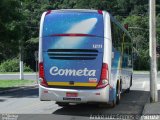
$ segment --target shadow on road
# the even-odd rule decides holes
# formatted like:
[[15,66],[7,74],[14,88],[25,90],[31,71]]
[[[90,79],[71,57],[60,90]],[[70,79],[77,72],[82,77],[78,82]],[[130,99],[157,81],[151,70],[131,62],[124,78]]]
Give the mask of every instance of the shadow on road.
[[33,98],[38,97],[38,88],[36,87],[27,87],[29,88],[25,88],[10,92],[0,93],[1,98],[2,97],[13,98],[26,98],[24,97],[29,98]]
[[123,93],[122,96],[121,100],[119,105],[118,105],[114,108],[109,107],[103,108],[101,108],[94,104],[89,104],[91,105],[86,104],[82,104],[66,107],[61,108],[52,113],[54,114],[61,115],[84,116],[87,116],[101,114],[105,115],[110,114],[125,114],[136,115],[140,115],[142,113],[145,103],[149,102],[149,92],[145,91],[130,91],[130,93]]
[[7,101],[4,99],[0,99],[0,103],[1,102]]

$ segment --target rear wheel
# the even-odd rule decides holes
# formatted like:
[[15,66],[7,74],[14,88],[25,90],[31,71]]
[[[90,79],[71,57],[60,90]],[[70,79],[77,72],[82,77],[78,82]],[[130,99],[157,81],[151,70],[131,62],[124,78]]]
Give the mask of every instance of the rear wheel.
[[130,80],[130,85],[128,89],[126,89],[126,93],[129,93],[130,92],[130,88],[132,85],[132,74]]
[[111,104],[111,107],[115,107],[117,103],[118,104],[119,104],[121,97],[121,91],[122,85],[121,87],[121,82],[118,81],[117,83],[116,92],[115,96]]
[[116,104],[119,104],[121,97],[121,84],[119,80],[117,84],[116,95]]
[[131,74],[130,83],[130,88],[132,85],[132,76]]

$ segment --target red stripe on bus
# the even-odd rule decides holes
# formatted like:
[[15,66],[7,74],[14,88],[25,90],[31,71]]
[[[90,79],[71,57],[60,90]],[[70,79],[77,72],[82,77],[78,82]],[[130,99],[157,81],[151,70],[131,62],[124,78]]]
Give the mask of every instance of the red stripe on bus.
[[87,34],[82,34],[78,33],[74,34],[75,33],[71,33],[69,34],[52,34],[49,36],[70,36],[68,37],[73,36],[81,37],[84,36],[95,37],[95,35]]

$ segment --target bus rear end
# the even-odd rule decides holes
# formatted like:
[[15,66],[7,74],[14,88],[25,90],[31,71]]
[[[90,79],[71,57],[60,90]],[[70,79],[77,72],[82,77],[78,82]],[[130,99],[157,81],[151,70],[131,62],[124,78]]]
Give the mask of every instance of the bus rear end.
[[73,103],[82,102],[108,102],[109,100],[108,72],[108,64],[103,62],[104,40],[104,30],[103,15],[101,11],[65,10],[57,10],[45,12],[42,16],[41,20],[39,44],[39,82],[40,80],[39,88],[39,94],[40,100],[51,100],[59,102]]

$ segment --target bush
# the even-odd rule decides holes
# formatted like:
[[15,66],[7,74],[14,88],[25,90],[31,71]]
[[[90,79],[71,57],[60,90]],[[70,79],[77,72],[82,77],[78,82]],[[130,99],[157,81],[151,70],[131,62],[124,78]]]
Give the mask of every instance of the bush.
[[[1,63],[0,66],[0,72],[19,72],[19,60],[16,58],[12,59],[10,59]],[[25,64],[24,65],[24,72],[33,72],[33,71],[30,67]]]
[[26,66],[24,63],[24,72],[33,72],[33,70],[29,67],[31,66]]

